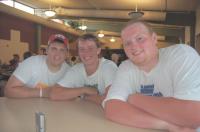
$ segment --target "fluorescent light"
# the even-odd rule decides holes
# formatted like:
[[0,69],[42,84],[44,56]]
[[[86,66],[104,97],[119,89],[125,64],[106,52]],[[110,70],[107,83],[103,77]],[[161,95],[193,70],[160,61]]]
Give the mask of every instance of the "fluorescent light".
[[0,3],[2,3],[9,6],[13,7],[14,6],[14,2],[12,1],[0,1]]
[[20,10],[24,11],[31,14],[34,14],[34,9],[30,7],[20,3],[17,2],[16,1],[14,6],[16,6],[14,7]]
[[55,16],[56,14],[56,12],[52,10],[47,10],[44,12],[46,16],[51,17]]

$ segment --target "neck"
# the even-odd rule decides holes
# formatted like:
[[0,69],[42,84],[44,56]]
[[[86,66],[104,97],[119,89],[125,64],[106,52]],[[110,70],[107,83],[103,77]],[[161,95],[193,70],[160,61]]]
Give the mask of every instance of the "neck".
[[94,64],[90,65],[84,65],[84,66],[86,70],[87,75],[91,75],[96,72],[97,68],[98,70],[99,62],[101,60],[98,59]]
[[61,67],[61,65],[55,66],[49,63],[47,59],[46,63],[47,65],[49,70],[54,73],[59,71]]
[[140,69],[148,73],[149,72],[155,67],[156,67],[156,66],[158,63],[159,59],[159,55],[157,53],[156,55],[151,57],[154,59],[152,59],[147,63],[143,64],[140,66],[139,67]]

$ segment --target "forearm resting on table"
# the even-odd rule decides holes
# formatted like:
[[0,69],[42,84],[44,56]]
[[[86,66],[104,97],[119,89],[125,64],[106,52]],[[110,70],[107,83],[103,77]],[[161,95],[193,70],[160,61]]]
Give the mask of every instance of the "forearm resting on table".
[[101,105],[102,101],[105,99],[105,95],[93,95],[87,96],[87,94],[84,98],[84,99],[95,103]]
[[55,100],[67,100],[74,99],[83,94],[83,90],[80,88],[65,88],[57,85],[57,86],[51,88],[50,96],[49,94],[50,99]]
[[18,86],[10,88],[5,88],[5,96],[7,97],[20,98],[35,97],[39,97],[39,89],[34,89],[28,88],[21,86]]
[[129,96],[128,102],[134,106],[147,112],[159,118],[168,122],[171,122],[178,125],[187,127],[196,128],[199,126],[200,126],[200,102],[198,101],[181,100],[173,98],[161,97],[146,96],[139,94],[136,94]]
[[39,97],[39,89],[33,89],[26,86],[25,85],[25,84],[13,75],[9,78],[9,79],[5,87],[4,93],[5,91],[5,96],[9,97],[18,98],[36,97]]
[[120,101],[121,100],[111,99],[113,100],[108,100],[105,104],[105,115],[108,119],[118,123],[134,127],[144,128],[155,129],[161,129],[166,130],[175,129],[176,126],[175,126],[157,118],[139,109],[134,107],[126,102]]
[[82,95],[97,95],[97,93],[96,89],[90,88],[81,87],[77,88],[65,88],[58,85],[55,85],[57,86],[51,88],[50,97],[53,100],[67,100],[74,99]]

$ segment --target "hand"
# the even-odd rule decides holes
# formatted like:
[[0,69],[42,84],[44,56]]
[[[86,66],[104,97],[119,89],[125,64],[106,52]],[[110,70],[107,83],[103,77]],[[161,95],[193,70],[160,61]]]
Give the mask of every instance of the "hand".
[[89,96],[85,96],[84,99],[85,100],[90,101],[99,105],[101,105],[102,101],[104,100],[105,96],[95,95],[87,95]]
[[87,95],[98,95],[98,90],[95,88],[91,88],[88,87],[84,88],[84,94]]

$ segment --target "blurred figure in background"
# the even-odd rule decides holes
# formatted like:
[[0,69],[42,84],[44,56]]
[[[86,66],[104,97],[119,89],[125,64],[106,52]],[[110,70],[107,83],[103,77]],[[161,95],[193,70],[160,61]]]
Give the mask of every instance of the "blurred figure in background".
[[23,56],[24,60],[32,56],[32,52],[28,51],[26,52],[24,52]]
[[20,61],[20,58],[18,54],[14,54],[13,57],[14,58],[9,61],[10,63],[10,70],[14,71],[17,67]]
[[113,53],[111,56],[111,60],[116,63],[117,66],[119,66],[121,62],[120,63],[120,58],[119,54]]

